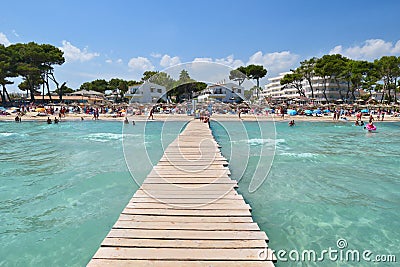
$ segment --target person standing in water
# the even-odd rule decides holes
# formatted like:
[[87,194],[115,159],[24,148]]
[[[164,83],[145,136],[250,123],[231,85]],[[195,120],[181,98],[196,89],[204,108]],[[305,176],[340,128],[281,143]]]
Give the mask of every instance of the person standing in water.
[[374,119],[372,113],[371,113],[369,117],[369,123],[373,123],[372,122]]

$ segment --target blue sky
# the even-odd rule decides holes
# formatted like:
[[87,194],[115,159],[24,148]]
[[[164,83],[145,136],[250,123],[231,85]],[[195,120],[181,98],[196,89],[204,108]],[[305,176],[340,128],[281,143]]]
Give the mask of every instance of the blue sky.
[[[67,85],[75,89],[84,82],[100,78],[140,79],[144,70],[160,70],[178,63],[199,60],[221,63],[234,68],[241,65],[254,64],[263,64],[268,70],[267,77],[262,80],[262,84],[267,83],[267,78],[296,67],[301,60],[330,53],[340,53],[351,58],[371,60],[386,55],[400,55],[400,21],[398,17],[400,1],[342,0],[333,1],[301,0],[273,1],[131,1],[127,0],[99,1],[79,0],[42,1],[5,1],[1,4],[2,12],[0,19],[0,42],[6,45],[21,42],[49,43],[62,49],[65,53],[66,63],[56,69],[56,77],[60,82],[67,81]],[[17,86],[8,86],[14,91]]]

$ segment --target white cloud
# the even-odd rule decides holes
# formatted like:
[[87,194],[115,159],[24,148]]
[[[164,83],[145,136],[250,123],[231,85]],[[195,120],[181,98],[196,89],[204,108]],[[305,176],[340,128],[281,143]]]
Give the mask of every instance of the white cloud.
[[232,68],[236,68],[244,65],[243,61],[242,61],[238,59],[234,59],[234,55],[230,55],[224,58],[219,58],[215,59],[206,57],[198,58],[196,58],[192,61],[195,62],[208,62],[221,64]]
[[13,31],[12,29],[12,33],[17,37],[21,37],[20,36],[16,31],[15,28]]
[[337,45],[339,46],[336,46],[328,53],[332,55],[333,54],[341,54],[343,53],[343,49],[342,45]]
[[266,68],[268,72],[268,76],[272,77],[277,75],[279,73],[284,71],[288,71],[295,66],[298,62],[299,56],[295,54],[293,54],[289,51],[276,52],[264,54],[260,51],[259,51],[250,56],[247,65],[251,64],[262,65]]
[[138,57],[136,58],[131,58],[128,63],[129,68],[133,71],[151,71],[155,69],[154,65],[152,64],[148,58],[142,57]]
[[233,68],[237,68],[244,65],[243,61],[242,61],[238,59],[234,59],[234,56],[232,55],[230,55],[224,58],[216,59],[215,62],[221,64],[226,65]]
[[154,53],[154,52],[150,54],[151,57],[156,58],[161,58],[162,55],[159,53]]
[[161,58],[160,62],[160,66],[164,67],[171,67],[177,65],[181,63],[180,58],[176,56],[172,57],[166,54]]
[[211,58],[207,58],[204,57],[200,58],[196,58],[192,61],[195,62],[213,62],[213,59]]
[[11,44],[7,37],[4,33],[0,32],[0,44],[3,44],[5,46],[9,46]]
[[398,55],[400,54],[400,40],[398,40],[394,46],[392,42],[387,42],[381,39],[370,39],[365,41],[362,45],[356,45],[351,47],[345,48],[341,45],[334,47],[328,54],[341,54],[347,57],[357,60],[372,60],[377,59],[383,56]]
[[91,53],[87,51],[87,47],[82,50],[77,47],[74,46],[69,42],[63,39],[62,44],[63,46],[59,48],[64,52],[64,56],[67,62],[70,61],[82,61],[80,62],[88,61],[96,57],[100,56],[100,54],[98,53]]
[[114,61],[111,59],[106,59],[105,62],[109,64],[115,63],[120,64],[124,63],[123,62],[123,60],[122,59],[118,59]]

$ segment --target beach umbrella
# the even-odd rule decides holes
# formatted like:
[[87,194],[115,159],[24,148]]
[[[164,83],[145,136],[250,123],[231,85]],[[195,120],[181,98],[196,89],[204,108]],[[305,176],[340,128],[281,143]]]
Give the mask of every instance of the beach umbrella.
[[288,115],[292,116],[297,115],[297,111],[292,109],[288,109],[287,112]]
[[317,109],[312,112],[315,114],[320,114],[323,112],[319,109]]
[[313,113],[314,112],[310,110],[306,110],[303,112],[307,115],[312,115]]
[[328,109],[326,109],[322,112],[326,113],[330,113],[331,111]]
[[363,109],[362,108],[361,113],[369,113],[369,110],[367,109]]

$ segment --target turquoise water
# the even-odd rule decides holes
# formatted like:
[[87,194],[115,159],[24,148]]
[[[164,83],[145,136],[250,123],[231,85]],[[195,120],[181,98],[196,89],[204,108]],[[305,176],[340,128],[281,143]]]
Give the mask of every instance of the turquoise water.
[[[399,262],[400,240],[400,167],[399,163],[400,139],[400,123],[378,123],[378,133],[368,133],[348,123],[322,123],[298,122],[295,127],[288,127],[287,123],[276,123],[276,151],[271,170],[263,185],[255,193],[249,193],[248,188],[252,174],[257,164],[257,152],[263,145],[273,149],[270,139],[260,139],[260,126],[256,123],[245,123],[249,135],[250,157],[247,170],[242,177],[240,172],[235,172],[235,165],[230,165],[233,178],[240,179],[239,189],[253,209],[253,216],[262,229],[266,231],[271,241],[269,245],[276,251],[283,250],[287,251],[296,250],[300,252],[306,249],[320,252],[324,249],[338,249],[336,242],[340,239],[346,239],[348,246],[344,251],[350,249],[362,251],[369,250],[374,254],[396,255]],[[326,257],[323,262],[280,262],[276,266],[372,266],[372,262],[332,262]],[[223,127],[215,123],[212,125],[215,137],[222,146],[222,152],[229,157],[231,143],[238,143],[229,139]],[[261,131],[269,131],[273,127],[273,123],[261,123]],[[222,124],[226,128],[240,128],[239,123],[227,122]],[[380,263],[380,266],[395,266],[395,263]],[[232,131],[229,136],[236,136],[236,132]],[[239,155],[244,162],[246,155]]]
[[[254,123],[225,122],[221,124],[212,123],[213,132],[222,147],[222,151],[229,159],[233,178],[240,179],[240,190],[252,207],[254,218],[270,237],[270,245],[274,250],[310,249],[319,250],[336,247],[336,241],[340,238],[346,238],[349,248],[362,250],[368,249],[377,254],[397,254],[400,249],[400,200],[399,152],[400,123],[378,123],[378,133],[368,134],[360,128],[345,124],[299,122],[292,129],[285,123],[276,123],[276,138],[274,125],[268,122]],[[24,122],[20,124],[9,122],[0,122],[0,243],[0,266],[84,266],[90,259],[126,204],[150,169],[163,153],[161,147],[169,144],[184,126],[183,122],[167,122],[136,123],[135,127],[115,122],[86,121],[82,122],[64,122],[58,125],[49,125],[37,122]],[[324,261],[316,263],[279,262],[276,266],[371,266],[365,263],[356,264]],[[253,178],[255,191],[250,193],[248,189]],[[378,266],[395,266],[395,264],[381,264]],[[266,180],[258,186],[268,172]]]
[[[151,156],[149,161],[158,162],[162,143],[167,144],[176,138],[184,123],[169,123],[170,127],[163,127],[163,123],[137,123],[135,127],[115,122],[86,121],[82,122],[63,122],[57,125],[48,125],[42,122],[24,122],[20,124],[5,122],[0,122],[0,245],[0,266],[85,266],[95,252],[102,241],[137,188],[127,166],[131,167],[137,180],[143,180],[149,170],[146,158],[140,153],[145,143]],[[128,155],[126,164],[123,151]],[[123,139],[127,149],[123,150]]]

